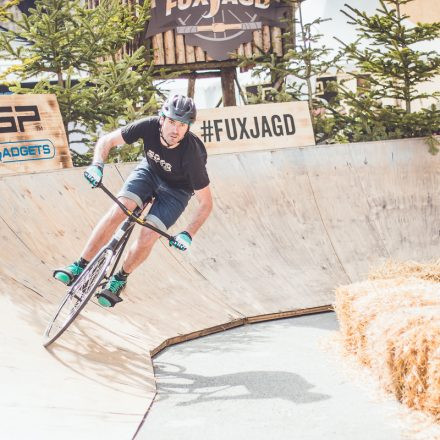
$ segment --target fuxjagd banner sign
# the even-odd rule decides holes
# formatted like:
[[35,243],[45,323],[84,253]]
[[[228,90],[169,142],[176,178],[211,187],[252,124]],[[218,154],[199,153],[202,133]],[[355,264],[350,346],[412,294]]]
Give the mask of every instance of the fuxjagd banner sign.
[[228,58],[228,54],[241,44],[252,41],[254,31],[262,29],[263,25],[286,27],[288,14],[290,5],[288,0],[154,0],[151,7],[151,18],[146,32],[148,37],[173,29],[179,34],[184,34],[186,45],[198,46],[205,50],[214,60],[224,60]]
[[314,135],[307,102],[289,102],[285,103],[250,105],[239,107],[229,107],[198,111],[197,121],[191,129],[205,144],[209,153],[220,153],[267,149],[276,149],[286,147],[293,147],[315,145]]
[[0,174],[6,174],[38,171],[63,168],[73,166],[63,123],[55,95],[27,95],[6,95],[0,96]]

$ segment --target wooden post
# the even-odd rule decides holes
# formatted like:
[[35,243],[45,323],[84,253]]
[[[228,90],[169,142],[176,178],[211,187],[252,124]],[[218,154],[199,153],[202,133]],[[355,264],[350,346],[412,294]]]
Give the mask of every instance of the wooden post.
[[186,62],[188,63],[192,63],[196,61],[195,54],[195,50],[194,46],[190,46],[186,45]]
[[278,57],[282,56],[282,48],[281,33],[281,29],[278,27],[273,27],[271,30],[272,47],[274,52]]
[[165,54],[164,47],[163,34],[161,33],[156,35],[152,37],[152,43],[154,54],[154,61],[156,65],[164,65],[165,63]]
[[186,60],[186,58],[184,36],[181,34],[176,33],[175,37],[176,53],[177,64],[185,64]]
[[244,44],[245,54],[246,57],[251,58],[253,53],[252,43],[250,42]]
[[235,83],[234,85],[236,75],[236,71],[234,67],[229,67],[221,69],[221,81],[223,101],[223,106],[235,106],[236,104],[235,87]]
[[172,64],[170,65],[176,64],[175,49],[174,31],[173,30],[169,30],[165,32],[164,33],[164,37],[165,59],[165,63],[168,64]]
[[196,61],[201,62],[205,61],[205,54],[202,48],[196,45],[195,50]]
[[270,30],[269,26],[265,25],[263,27],[263,49],[264,53],[268,53],[270,49],[271,44],[270,37]]
[[253,41],[254,45],[253,50],[254,55],[259,56],[261,55],[261,51],[263,48],[263,34],[262,30],[257,30],[259,31],[253,31]]
[[187,96],[191,98],[194,98],[195,90],[195,84],[196,78],[194,75],[190,77],[189,76],[188,81]]

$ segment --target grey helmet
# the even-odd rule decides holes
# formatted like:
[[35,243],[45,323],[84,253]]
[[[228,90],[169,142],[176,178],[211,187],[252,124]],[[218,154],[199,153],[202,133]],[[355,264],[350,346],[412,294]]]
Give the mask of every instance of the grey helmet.
[[197,113],[195,104],[192,98],[187,97],[182,95],[175,95],[169,98],[164,102],[159,115],[170,118],[190,125],[195,122]]

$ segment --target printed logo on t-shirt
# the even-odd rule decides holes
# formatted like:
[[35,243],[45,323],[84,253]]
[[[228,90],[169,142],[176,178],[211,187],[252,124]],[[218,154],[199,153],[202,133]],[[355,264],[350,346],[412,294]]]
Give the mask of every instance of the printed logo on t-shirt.
[[161,159],[159,155],[151,150],[150,149],[147,153],[147,156],[151,159],[160,164],[160,165],[165,171],[170,172],[171,172],[172,168],[171,164],[168,163],[162,159]]

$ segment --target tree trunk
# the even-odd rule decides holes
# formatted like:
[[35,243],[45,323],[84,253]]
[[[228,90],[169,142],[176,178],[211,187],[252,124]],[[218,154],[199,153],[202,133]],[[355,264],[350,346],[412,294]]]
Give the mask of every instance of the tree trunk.
[[[404,93],[405,107],[406,113],[411,113],[411,102],[410,95],[411,97],[410,88],[410,81],[408,76],[407,71],[405,71],[404,88]],[[400,24],[401,17],[400,4],[398,0],[395,4],[397,16],[397,18]],[[403,58],[402,61],[404,65],[404,69],[408,69],[409,68],[406,64]],[[399,23],[399,25],[399,31],[401,28]]]
[[[313,91],[311,81],[311,60],[305,61],[306,67],[306,79],[307,91],[309,111],[312,122],[314,122],[313,107]],[[299,3],[298,6],[299,18],[299,22],[301,30],[303,46],[303,48],[306,52],[307,48],[306,35],[305,33],[303,20],[301,3]]]

